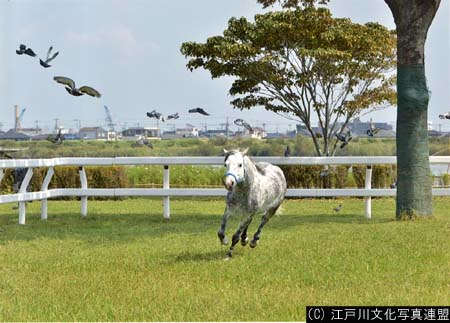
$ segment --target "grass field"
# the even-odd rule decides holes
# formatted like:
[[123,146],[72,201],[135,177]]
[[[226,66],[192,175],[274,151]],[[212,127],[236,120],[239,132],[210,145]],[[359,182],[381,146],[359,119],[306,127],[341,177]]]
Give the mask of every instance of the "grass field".
[[[373,200],[373,220],[364,219],[364,204],[362,200],[345,199],[343,210],[337,214],[332,212],[337,200],[287,200],[282,214],[272,219],[264,230],[259,246],[255,249],[237,246],[232,261],[223,261],[227,248],[220,245],[216,236],[224,205],[224,200],[171,200],[172,219],[168,222],[162,221],[162,200],[142,199],[128,199],[121,201],[90,201],[88,218],[79,216],[79,203],[71,201],[50,201],[49,218],[46,222],[39,220],[39,203],[28,204],[27,225],[18,226],[16,211],[11,211],[11,204],[0,206],[0,320],[7,321],[277,321],[305,320],[305,305],[446,305],[450,299],[450,232],[449,199],[434,199],[434,218],[406,222],[394,220],[394,199]],[[234,219],[229,229],[235,229],[238,219]],[[251,227],[253,233],[257,221]]]

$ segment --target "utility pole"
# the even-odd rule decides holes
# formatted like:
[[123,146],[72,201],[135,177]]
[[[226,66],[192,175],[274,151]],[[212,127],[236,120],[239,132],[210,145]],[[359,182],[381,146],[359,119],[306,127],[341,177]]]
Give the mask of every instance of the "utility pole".
[[39,124],[39,120],[35,120],[35,131],[37,135],[40,131]]
[[59,127],[59,120],[60,119],[56,118],[54,119],[55,123],[54,129],[57,134]]
[[229,117],[227,117],[226,120],[226,137],[228,140],[229,136]]

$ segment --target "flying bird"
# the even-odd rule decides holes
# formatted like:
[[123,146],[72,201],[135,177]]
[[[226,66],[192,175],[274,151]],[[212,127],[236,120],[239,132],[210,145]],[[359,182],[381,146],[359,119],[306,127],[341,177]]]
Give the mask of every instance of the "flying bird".
[[91,87],[87,86],[83,86],[79,88],[75,88],[75,82],[71,79],[66,77],[60,76],[55,76],[54,79],[57,82],[61,84],[66,85],[65,88],[69,94],[73,95],[74,96],[81,96],[85,94],[90,95],[90,96],[99,98],[102,96],[101,95],[98,91]]
[[332,211],[339,212],[340,212],[343,206],[342,202],[341,204],[340,204],[332,209],[334,210]]
[[248,131],[253,132],[253,127],[242,119],[237,119],[233,121],[235,122],[234,123],[239,126],[242,126],[248,130]]
[[439,117],[441,119],[450,119],[450,112],[448,112],[444,114],[440,114]]
[[147,117],[151,118],[155,118],[164,122],[165,120],[165,119],[161,113],[157,112],[155,111],[157,110],[152,110],[154,111],[148,112],[146,113]]
[[35,57],[37,56],[31,48],[27,48],[27,46],[23,44],[20,44],[19,48],[20,49],[16,50],[16,54],[21,55],[25,54],[31,56],[31,57]]
[[58,56],[59,52],[54,53],[52,56],[50,56],[53,49],[53,48],[54,47],[50,46],[47,53],[47,57],[45,61],[44,62],[41,58],[40,61],[40,65],[44,67],[45,68],[51,67],[51,65],[47,64],[50,62],[55,58]]
[[135,142],[138,144],[142,146],[146,146],[150,148],[151,149],[153,149],[154,148],[152,143],[146,138],[140,137],[142,138],[140,138]]
[[199,113],[206,116],[207,116],[211,115],[208,113],[203,109],[199,107],[196,108],[188,110],[189,113]]
[[372,137],[379,132],[380,129],[376,128],[374,124],[372,123],[372,119],[370,119],[369,128],[366,132],[368,136]]
[[338,140],[342,142],[342,143],[340,146],[341,149],[345,147],[352,139],[351,130],[347,127],[343,127],[345,128],[341,129],[340,133],[335,133],[335,135],[338,139]]
[[179,113],[174,113],[176,114],[172,114],[167,116],[167,120],[174,119],[174,120],[179,118]]
[[62,129],[60,128],[59,127],[57,134],[55,136],[51,135],[50,134],[47,138],[47,140],[55,144],[62,144],[63,140],[65,139],[62,133]]

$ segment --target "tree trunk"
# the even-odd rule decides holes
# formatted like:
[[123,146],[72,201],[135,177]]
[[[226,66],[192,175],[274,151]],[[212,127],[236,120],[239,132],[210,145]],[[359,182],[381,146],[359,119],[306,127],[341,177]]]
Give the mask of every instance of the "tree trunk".
[[432,188],[431,173],[429,163],[429,155],[427,117],[429,94],[426,82],[424,59],[424,50],[427,33],[440,4],[440,0],[385,0],[392,11],[397,28],[397,56],[398,60],[397,73],[398,108],[396,140],[397,150],[397,186],[396,215],[397,219],[432,215]]

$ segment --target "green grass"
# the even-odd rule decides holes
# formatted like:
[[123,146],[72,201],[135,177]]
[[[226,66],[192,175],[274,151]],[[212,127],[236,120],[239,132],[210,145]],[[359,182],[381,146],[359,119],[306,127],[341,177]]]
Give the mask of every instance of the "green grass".
[[[305,320],[305,305],[443,305],[450,299],[450,218],[448,214],[449,199],[435,199],[433,218],[406,222],[394,220],[394,199],[377,199],[373,201],[373,219],[365,220],[363,200],[344,199],[343,211],[337,214],[331,210],[338,202],[334,200],[289,200],[285,202],[282,214],[272,219],[264,230],[259,246],[255,250],[237,245],[232,261],[224,261],[227,248],[220,245],[216,236],[224,206],[224,200],[171,200],[172,219],[168,222],[162,220],[162,201],[155,199],[129,199],[122,201],[90,201],[88,218],[79,216],[79,201],[49,201],[49,221],[39,221],[39,203],[28,204],[27,225],[18,226],[16,211],[11,211],[11,204],[0,206],[0,320],[5,321],[296,321]],[[230,222],[228,233],[235,229],[238,219]],[[256,220],[251,227],[252,233],[257,225]]]

